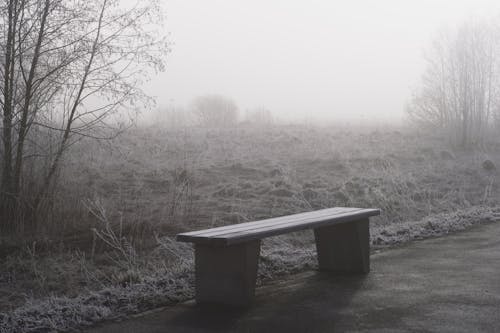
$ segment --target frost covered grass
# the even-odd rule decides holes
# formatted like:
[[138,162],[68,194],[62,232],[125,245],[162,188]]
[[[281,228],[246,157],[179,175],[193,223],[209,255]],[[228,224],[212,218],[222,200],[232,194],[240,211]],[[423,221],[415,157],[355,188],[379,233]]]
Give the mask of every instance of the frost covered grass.
[[379,226],[374,227],[371,233],[371,243],[376,246],[385,245],[394,245],[404,243],[410,241],[442,236],[452,232],[463,231],[472,226],[486,223],[497,222],[500,220],[500,207],[493,207],[478,206],[449,213],[443,213],[429,216],[424,218],[419,221],[409,221],[393,225]]
[[50,296],[42,299],[30,300],[24,305],[9,312],[0,314],[0,332],[57,332],[74,330],[106,320],[117,319],[132,314],[185,300],[193,296],[193,274],[190,270],[192,265],[179,267],[173,267],[159,276],[149,276],[138,283],[110,286],[98,291],[84,292],[76,297],[58,296]]
[[[54,202],[53,220],[33,239],[16,248],[9,239],[0,239],[2,270],[0,274],[0,332],[43,332],[72,330],[104,320],[110,320],[188,299],[193,295],[193,262],[191,246],[173,241],[174,234],[183,231],[236,223],[336,206],[382,208],[382,216],[373,219],[371,227],[374,248],[388,246],[465,229],[471,225],[499,220],[500,178],[497,170],[500,145],[492,141],[485,149],[474,151],[453,150],[440,138],[403,130],[366,128],[355,129],[285,125],[262,128],[243,127],[225,130],[148,128],[133,130],[108,147],[88,142],[79,146],[65,162],[66,167],[60,174],[61,187]],[[303,232],[267,239],[263,242],[259,275],[260,285],[277,277],[317,267],[312,233]]]

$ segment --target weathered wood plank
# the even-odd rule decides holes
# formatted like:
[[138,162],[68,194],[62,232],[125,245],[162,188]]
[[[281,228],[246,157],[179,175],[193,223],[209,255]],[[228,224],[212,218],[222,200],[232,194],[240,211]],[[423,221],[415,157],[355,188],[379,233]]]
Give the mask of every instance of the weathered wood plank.
[[276,223],[271,223],[264,225],[260,226],[256,225],[251,227],[240,230],[236,229],[214,234],[208,237],[220,238],[231,237],[234,233],[234,235],[242,233],[252,233],[261,231],[265,231],[267,229],[277,229],[275,228],[286,230],[290,227],[301,224],[308,225],[314,222],[319,221],[331,220],[337,218],[339,218],[345,215],[356,214],[361,212],[364,210],[360,209],[355,211],[342,212],[338,212],[334,214],[327,214],[319,216],[311,216],[307,218],[303,218],[299,220],[285,221],[280,222]]
[[367,218],[371,216],[378,215],[378,212],[360,211],[361,212],[350,213],[346,213],[335,216],[334,218],[321,220],[316,220],[306,223],[297,223],[289,224],[285,227],[282,226],[270,227],[246,233],[235,233],[221,237],[213,238],[212,240],[212,244],[220,246],[236,244],[278,235],[285,233],[300,231],[301,230],[312,229],[325,226],[334,225],[358,220],[363,218]]
[[314,211],[295,214],[265,219],[257,221],[253,221],[230,225],[188,232],[179,235],[186,236],[208,236],[212,233],[221,232],[232,229],[237,228],[254,227],[252,226],[271,224],[284,221],[293,221],[311,217],[316,216],[321,216],[325,215],[334,214],[337,212],[352,211],[359,210],[359,208],[335,207],[336,208],[331,208]]
[[339,207],[331,210],[323,210],[280,217],[262,220],[258,221],[241,223],[227,226],[209,229],[201,230],[197,232],[191,232],[182,235],[190,234],[190,236],[199,237],[208,237],[221,236],[225,234],[240,231],[252,230],[258,228],[298,222],[302,221],[306,222],[312,219],[317,219],[347,212],[354,212],[361,209],[355,209]]
[[[381,214],[378,209],[371,209],[349,208],[350,209],[340,211],[329,209],[316,212],[325,212],[325,214],[315,214],[309,213],[296,214],[301,216],[297,219],[285,219],[281,218],[273,219],[268,219],[266,224],[258,224],[258,222],[247,222],[245,228],[229,228],[219,229],[221,232],[206,232],[212,229],[201,230],[204,232],[200,235],[189,233],[181,234],[177,235],[177,240],[187,242],[191,242],[199,244],[209,244],[215,246],[226,246],[277,235],[285,233],[314,228],[357,220]],[[330,210],[330,214],[326,213]]]

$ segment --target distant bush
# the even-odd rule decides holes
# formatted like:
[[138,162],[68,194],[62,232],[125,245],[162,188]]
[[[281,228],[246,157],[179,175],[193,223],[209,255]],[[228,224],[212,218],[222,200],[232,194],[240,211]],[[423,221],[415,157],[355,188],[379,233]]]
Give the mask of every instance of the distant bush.
[[192,112],[195,119],[202,126],[219,128],[222,127],[231,127],[237,124],[238,118],[238,108],[235,102],[229,98],[219,95],[206,95],[195,98],[192,104]]
[[482,166],[484,170],[491,171],[496,170],[496,166],[494,162],[488,159],[487,159],[483,161]]

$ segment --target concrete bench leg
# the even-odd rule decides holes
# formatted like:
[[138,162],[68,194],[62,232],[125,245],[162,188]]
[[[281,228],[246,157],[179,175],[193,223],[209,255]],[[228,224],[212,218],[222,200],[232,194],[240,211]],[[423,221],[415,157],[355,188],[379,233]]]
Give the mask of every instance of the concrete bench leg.
[[342,223],[330,226],[317,228],[314,230],[319,266],[320,270],[345,273],[368,273],[370,269],[370,261],[369,244],[370,240],[369,231],[369,218],[354,222]]
[[223,247],[216,247],[199,244],[195,245],[195,266],[196,288],[196,299],[197,303],[214,303],[230,305],[244,306],[250,304],[254,297],[259,255],[260,251],[260,240],[245,243]]

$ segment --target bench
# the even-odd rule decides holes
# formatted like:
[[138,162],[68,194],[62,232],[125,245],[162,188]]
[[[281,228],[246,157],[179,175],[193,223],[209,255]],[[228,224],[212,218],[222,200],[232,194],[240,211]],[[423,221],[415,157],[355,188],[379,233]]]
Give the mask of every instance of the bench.
[[357,273],[366,274],[370,271],[369,254],[369,217],[379,215],[381,210],[371,209],[337,207],[310,212],[202,230],[177,234],[177,241],[194,243],[195,253],[195,269],[196,303],[213,303],[244,306],[250,304],[254,298],[261,239],[268,237],[306,229],[314,229],[319,268],[322,271],[327,271],[339,273]]

